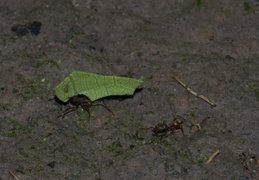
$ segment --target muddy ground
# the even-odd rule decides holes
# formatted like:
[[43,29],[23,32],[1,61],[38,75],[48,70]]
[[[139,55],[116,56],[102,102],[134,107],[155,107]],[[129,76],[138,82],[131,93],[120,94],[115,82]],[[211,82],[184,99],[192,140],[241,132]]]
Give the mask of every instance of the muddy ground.
[[[202,180],[211,179],[246,180],[259,178],[258,158],[259,154],[259,72],[259,52],[258,48],[259,24],[258,18],[259,0],[220,0],[216,1],[202,0],[148,0],[131,0],[127,1],[117,0],[104,1],[80,0],[22,0],[0,0],[0,40],[0,63],[0,180],[18,179],[23,180],[59,179],[74,180],[96,179],[105,180],[116,179],[120,180],[193,179]],[[79,109],[66,115],[63,119],[58,117],[66,107],[53,100],[55,86],[74,70],[78,70],[106,75],[123,76],[137,78],[144,78],[144,82],[133,97],[107,98],[103,100],[115,115],[100,106],[92,107],[90,119],[87,112]],[[170,124],[177,115],[183,117],[184,137],[180,130],[175,130],[175,136],[169,135],[161,138],[152,136],[152,129],[159,123],[164,122]],[[38,35],[32,32],[22,36],[11,30],[34,21],[41,22],[42,26]],[[218,106],[214,107],[190,93],[172,77],[177,77],[194,91],[206,97]],[[205,164],[216,150],[221,151],[209,164]],[[172,112],[168,103],[173,104]]]

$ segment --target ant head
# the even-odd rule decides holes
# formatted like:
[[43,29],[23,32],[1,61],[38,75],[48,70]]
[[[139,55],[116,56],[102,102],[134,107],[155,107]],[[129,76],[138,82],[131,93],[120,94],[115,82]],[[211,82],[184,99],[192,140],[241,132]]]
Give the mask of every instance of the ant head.
[[173,123],[176,125],[178,124],[182,124],[183,122],[183,120],[179,118],[176,118]]

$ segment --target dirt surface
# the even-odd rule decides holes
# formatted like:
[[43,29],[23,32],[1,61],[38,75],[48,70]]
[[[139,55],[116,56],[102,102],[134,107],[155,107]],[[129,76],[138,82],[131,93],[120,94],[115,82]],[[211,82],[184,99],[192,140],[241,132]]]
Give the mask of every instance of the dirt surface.
[[[242,180],[259,179],[258,159],[259,155],[259,75],[258,71],[259,65],[259,23],[258,19],[259,1],[225,0],[212,1],[206,0],[152,0],[146,1],[132,0],[128,1],[116,0],[104,1],[94,0],[22,0],[0,0],[0,7],[0,47],[0,78],[0,179],[39,180],[53,179],[76,180],[94,179],[107,180],[140,180],[173,179],[198,180],[215,179]],[[66,115],[63,119],[58,117],[67,107],[53,100],[55,87],[74,70],[78,70],[106,75],[126,76],[136,78],[144,78],[144,82],[133,97],[107,98],[103,100],[115,115],[100,106],[92,107],[90,119],[87,112],[79,109]],[[169,132],[163,137],[153,136],[152,129],[159,123],[170,124],[176,116],[181,116],[184,120],[182,125],[185,135],[179,129],[174,131],[175,137]],[[42,22],[39,35],[30,33],[19,37],[12,27],[23,27],[35,21]],[[190,93],[172,77],[176,76],[198,94],[204,96],[218,106],[214,107]],[[209,163],[205,164],[216,150],[221,152]],[[173,105],[171,110],[168,101]]]

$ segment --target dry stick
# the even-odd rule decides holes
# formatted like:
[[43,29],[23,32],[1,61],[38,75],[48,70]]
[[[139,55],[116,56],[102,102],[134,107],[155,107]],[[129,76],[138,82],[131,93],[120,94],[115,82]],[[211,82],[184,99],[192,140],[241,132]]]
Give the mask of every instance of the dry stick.
[[213,107],[217,106],[216,105],[216,104],[210,101],[209,99],[202,95],[197,94],[197,93],[192,90],[185,84],[179,79],[177,77],[173,77],[177,82],[185,88],[188,92],[197,97],[203,100],[209,104]]
[[19,179],[10,169],[9,171],[10,175],[14,178],[16,179],[14,180],[19,180]]
[[206,164],[212,163],[210,162],[221,152],[218,150],[216,151],[215,151],[205,163]]

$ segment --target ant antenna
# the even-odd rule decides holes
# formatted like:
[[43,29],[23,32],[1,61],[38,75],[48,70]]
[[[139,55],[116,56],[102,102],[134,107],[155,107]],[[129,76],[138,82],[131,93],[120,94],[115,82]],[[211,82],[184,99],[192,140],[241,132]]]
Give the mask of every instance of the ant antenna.
[[169,104],[170,108],[171,111],[173,116],[175,116],[175,106],[172,105],[169,100],[167,100],[168,104]]

